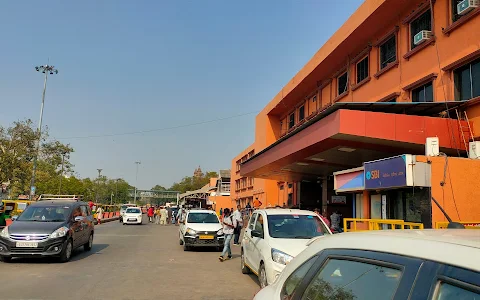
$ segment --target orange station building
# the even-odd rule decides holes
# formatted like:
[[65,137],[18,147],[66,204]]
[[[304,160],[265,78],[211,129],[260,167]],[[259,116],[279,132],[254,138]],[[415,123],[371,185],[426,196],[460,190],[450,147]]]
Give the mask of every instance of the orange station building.
[[[255,138],[254,143],[232,160],[231,177],[232,186],[231,198],[243,206],[257,199],[265,206],[288,205],[309,209],[321,207],[328,216],[334,211],[340,211],[344,217],[370,218],[377,215],[377,200],[381,199],[382,217],[422,222],[428,227],[446,219],[429,197],[434,196],[454,220],[480,221],[480,205],[475,205],[480,195],[480,161],[471,157],[470,142],[480,139],[480,11],[480,7],[468,7],[469,1],[449,0],[366,0],[309,61],[264,108],[256,117]],[[371,189],[365,187],[367,162],[408,154],[416,164],[426,163],[423,175],[429,178],[422,186],[395,186]],[[350,173],[350,180],[356,176],[364,182],[358,186],[343,190],[338,188],[335,177]],[[426,139],[436,136],[440,155],[426,156]]]

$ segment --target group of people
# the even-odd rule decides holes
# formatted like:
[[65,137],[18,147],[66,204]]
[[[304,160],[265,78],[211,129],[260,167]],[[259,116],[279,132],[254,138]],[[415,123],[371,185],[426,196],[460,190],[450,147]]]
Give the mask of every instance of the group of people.
[[150,223],[154,223],[158,225],[162,225],[173,224],[175,223],[173,211],[168,207],[162,206],[157,206],[150,206],[147,211],[147,215]]

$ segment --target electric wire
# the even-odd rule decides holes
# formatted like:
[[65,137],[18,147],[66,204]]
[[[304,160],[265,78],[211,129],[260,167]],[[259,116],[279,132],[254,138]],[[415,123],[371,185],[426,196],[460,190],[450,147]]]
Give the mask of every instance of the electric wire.
[[161,128],[144,130],[129,132],[118,133],[106,134],[94,135],[78,136],[66,137],[58,138],[58,140],[85,139],[94,138],[109,137],[120,136],[141,134],[154,132],[171,130],[175,129],[195,126],[205,124],[228,120],[240,117],[258,113],[260,111],[254,111],[250,112],[237,115],[221,118],[192,123],[174,126]]

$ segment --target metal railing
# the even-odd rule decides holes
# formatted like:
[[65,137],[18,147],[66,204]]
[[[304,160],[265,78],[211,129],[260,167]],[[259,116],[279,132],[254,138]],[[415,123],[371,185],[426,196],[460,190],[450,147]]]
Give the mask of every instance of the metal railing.
[[[465,229],[480,229],[480,221],[477,221],[473,222],[457,222],[455,223],[459,223],[465,226]],[[435,222],[435,229],[447,229],[449,222],[447,221],[443,222],[443,221],[441,222]]]
[[349,218],[344,218],[344,231],[347,232],[368,231],[375,230],[393,230],[416,229],[424,229],[424,225],[421,223],[405,222],[404,220],[386,219],[371,219]]

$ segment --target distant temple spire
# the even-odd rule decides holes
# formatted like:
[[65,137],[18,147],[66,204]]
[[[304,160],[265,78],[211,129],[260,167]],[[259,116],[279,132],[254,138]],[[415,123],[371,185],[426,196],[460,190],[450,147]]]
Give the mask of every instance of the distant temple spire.
[[196,177],[202,177],[203,175],[203,173],[200,167],[199,165],[197,169],[195,169],[193,176]]

